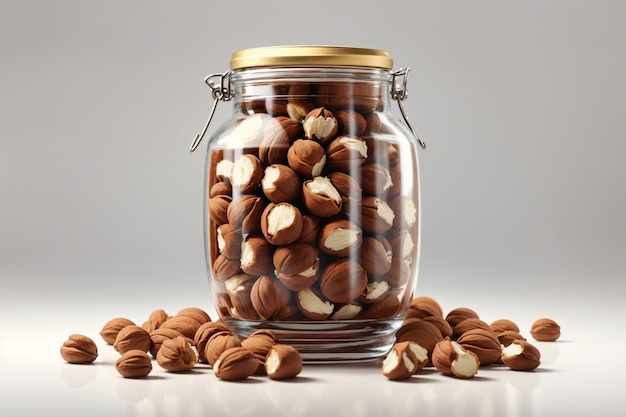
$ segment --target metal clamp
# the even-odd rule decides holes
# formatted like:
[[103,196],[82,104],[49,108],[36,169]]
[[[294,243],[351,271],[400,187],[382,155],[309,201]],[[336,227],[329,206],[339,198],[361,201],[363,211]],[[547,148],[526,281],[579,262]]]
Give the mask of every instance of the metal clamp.
[[[223,73],[216,73],[208,75],[204,80],[204,81],[212,90],[213,103],[209,117],[201,133],[197,134],[189,149],[191,153],[197,148],[205,135],[214,115],[217,105],[219,101],[227,101],[231,100],[233,96],[231,90],[231,71],[227,71]],[[219,78],[219,83],[214,80]]]
[[392,82],[392,88],[391,93],[392,99],[397,102],[404,121],[418,143],[422,150],[426,150],[426,145],[418,136],[413,129],[404,110],[401,102],[405,100],[408,96],[407,84],[410,68],[401,68],[391,74],[393,75]]

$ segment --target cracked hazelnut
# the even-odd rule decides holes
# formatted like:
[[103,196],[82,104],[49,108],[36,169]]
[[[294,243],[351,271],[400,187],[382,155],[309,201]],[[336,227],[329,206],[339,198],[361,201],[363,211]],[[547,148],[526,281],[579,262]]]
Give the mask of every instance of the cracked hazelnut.
[[243,154],[234,162],[231,174],[231,183],[234,188],[242,194],[246,194],[254,192],[259,187],[263,174],[263,166],[260,160],[255,156],[251,154]]
[[426,350],[418,344],[409,341],[399,342],[394,344],[391,350],[383,361],[382,366],[382,372],[384,376],[391,380],[397,380],[408,379],[427,364],[428,359]]
[[127,378],[139,378],[146,377],[152,370],[152,362],[147,353],[141,350],[129,350],[120,356],[115,363],[115,368],[122,377]]
[[261,182],[263,192],[270,201],[275,203],[286,202],[295,202],[299,199],[301,190],[301,184],[298,175],[288,166],[279,164],[275,164],[267,167],[264,172],[264,176]]
[[240,262],[241,270],[247,274],[259,276],[272,273],[274,267],[272,263],[272,259],[275,249],[261,234],[250,234],[241,244],[241,253]]
[[335,310],[329,319],[336,320],[349,320],[354,319],[360,314],[363,309],[361,305],[355,302],[350,302],[352,303],[342,304],[335,306]]
[[334,113],[336,119],[338,124],[338,133],[340,134],[352,136],[359,136],[365,133],[367,126],[366,120],[364,116],[357,112],[349,110],[341,110]]
[[263,136],[263,130],[266,122],[271,116],[262,113],[258,113],[246,117],[239,121],[238,123],[232,131],[229,140],[229,146],[233,149],[243,149],[248,148],[259,142]]
[[228,211],[232,198],[230,195],[218,195],[209,199],[208,208],[209,215],[210,219],[214,221],[218,225],[220,225],[228,223]]
[[279,116],[269,120],[264,130],[264,137],[259,148],[259,158],[261,162],[266,165],[279,164],[283,164],[287,162],[287,153],[293,141],[301,135],[302,131],[302,127],[299,122],[283,116]]
[[533,338],[538,341],[555,341],[561,336],[560,327],[554,320],[547,318],[542,318],[537,320],[532,324],[530,332]]
[[166,370],[172,372],[183,372],[191,370],[194,367],[198,360],[197,356],[189,341],[189,339],[183,336],[179,336],[175,338],[164,340],[157,354],[156,360],[159,365]]
[[253,285],[252,277],[241,274],[234,277],[226,281],[225,283],[231,303],[230,315],[236,318],[251,320],[257,320],[259,317],[251,302],[251,289]]
[[321,295],[317,291],[310,287],[300,291],[298,291],[296,296],[297,304],[301,312],[307,317],[314,320],[323,320],[329,317],[333,312],[334,308],[334,304],[329,301],[323,299]]
[[121,318],[115,318],[108,321],[104,324],[102,330],[101,328],[100,334],[104,341],[109,345],[113,345],[120,330],[125,327],[130,325],[134,325],[135,323],[129,319],[120,317]]
[[449,324],[443,317],[436,315],[427,316],[422,318],[423,321],[433,324],[434,326],[438,328],[444,338],[447,337],[452,337],[453,331],[452,327]]
[[268,242],[276,246],[287,245],[296,241],[301,234],[303,225],[302,215],[299,209],[295,206],[289,203],[270,203],[263,212],[261,218],[261,226],[262,232]]
[[302,358],[299,352],[293,347],[289,345],[275,344],[270,349],[265,360],[265,369],[267,376],[271,379],[287,379],[294,378],[302,371]]
[[286,308],[290,300],[290,292],[279,280],[269,276],[265,275],[258,278],[254,283],[251,289],[250,297],[252,305],[261,319],[266,320],[273,318]]
[[504,364],[512,370],[521,371],[530,371],[536,369],[540,364],[540,359],[541,357],[540,352],[536,347],[524,340],[515,340],[509,345],[503,348],[501,354],[501,359]]
[[361,184],[364,191],[369,194],[379,196],[383,196],[393,185],[393,181],[389,170],[380,164],[376,163],[372,163],[361,166]]
[[369,232],[374,233],[381,234],[389,230],[392,226],[394,221],[395,215],[393,211],[387,203],[381,198],[373,196],[363,198],[362,202],[361,217],[361,224],[363,229]]
[[338,128],[338,123],[332,112],[327,109],[322,107],[311,110],[306,116],[303,121],[303,125],[304,133],[307,139],[315,139],[323,144],[336,135]]
[[91,338],[80,334],[71,334],[63,344],[60,350],[62,358],[69,363],[76,364],[84,364],[93,362],[97,358],[98,354],[97,346]]
[[222,182],[229,182],[231,176],[233,165],[233,161],[227,159],[223,159],[216,163],[215,168],[215,173],[216,179]]
[[416,343],[425,348],[428,352],[429,359],[431,358],[435,345],[444,338],[438,328],[433,324],[420,319],[412,318],[410,319],[405,319],[402,325],[396,333],[396,342],[407,341],[411,341]]
[[233,347],[223,352],[215,362],[213,366],[213,370],[216,377],[225,380],[242,380],[254,374],[258,368],[258,361],[253,353],[248,349],[241,347]]
[[471,378],[477,374],[480,362],[477,356],[471,351],[465,349],[458,343],[447,338],[437,343],[432,354],[432,362],[436,369],[445,374],[455,376],[459,378]]
[[338,257],[346,257],[362,244],[362,231],[359,227],[347,220],[335,220],[326,224],[320,229],[319,236],[319,246],[321,250],[330,255]]
[[302,186],[304,203],[309,212],[316,216],[323,217],[332,217],[340,213],[342,208],[342,198],[338,191],[327,177],[319,176],[304,182]]
[[253,233],[259,231],[261,226],[261,215],[266,206],[261,197],[253,194],[243,194],[234,198],[228,208],[227,214],[228,222],[231,226],[234,232],[242,234]]
[[473,329],[465,332],[456,340],[464,349],[469,350],[475,353],[479,360],[481,365],[488,365],[500,360],[501,354],[501,345],[496,335],[490,329],[489,331],[482,329]]
[[373,281],[375,282],[368,283],[365,289],[361,295],[357,300],[365,304],[369,304],[378,302],[384,299],[390,290],[389,284],[385,281]]
[[365,141],[357,137],[341,136],[332,140],[328,145],[326,151],[326,166],[332,170],[350,172],[363,163],[367,157],[368,149]]
[[145,352],[149,351],[151,344],[150,334],[146,330],[139,326],[135,325],[129,325],[120,330],[113,345],[115,350],[122,354],[127,351],[134,349],[141,350]]
[[497,334],[498,341],[499,341],[501,345],[505,347],[510,345],[512,343],[517,340],[526,340],[522,335],[517,332],[510,330],[506,330]]
[[295,291],[299,291],[309,287],[315,283],[319,276],[319,264],[320,260],[318,250],[312,245],[301,243],[295,243],[290,245],[278,247],[273,255],[273,262],[278,279],[290,290]]
[[259,365],[255,373],[258,374],[265,374],[265,361],[268,354],[270,350],[275,344],[275,339],[263,336],[256,336],[252,334],[249,337],[241,341],[241,346],[250,350],[255,356],[259,362]]
[[397,230],[402,230],[409,229],[417,223],[417,215],[418,215],[416,203],[408,197],[403,195],[399,195],[390,200],[389,204],[395,215],[393,225],[392,227]]
[[239,234],[234,232],[231,225],[227,223],[222,225],[217,228],[216,233],[217,244],[220,254],[229,259],[239,259],[241,255],[241,244],[242,236]]
[[353,261],[348,258],[342,258],[331,262],[324,268],[319,279],[320,290],[324,296],[332,302],[341,303],[348,303],[358,298],[363,292],[368,284],[366,271],[358,263]]
[[294,141],[288,151],[287,156],[288,165],[299,175],[304,178],[312,178],[320,175],[322,172],[326,164],[326,153],[323,147],[316,141],[305,139],[299,139]]
[[223,352],[234,347],[241,347],[241,341],[238,337],[228,330],[224,331],[219,331],[213,334],[208,340],[205,346],[204,355],[208,363],[213,366]]
[[392,258],[393,254],[391,244],[382,236],[368,236],[362,239],[360,255],[361,264],[368,274],[377,275],[382,275],[386,273],[390,270],[392,263]]

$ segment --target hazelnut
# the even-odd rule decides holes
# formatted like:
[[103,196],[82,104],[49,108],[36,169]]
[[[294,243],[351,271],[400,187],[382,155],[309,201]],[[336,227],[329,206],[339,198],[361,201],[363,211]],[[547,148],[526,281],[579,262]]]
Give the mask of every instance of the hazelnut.
[[173,329],[178,331],[184,336],[191,340],[193,340],[196,332],[201,325],[201,323],[191,317],[182,315],[180,316],[175,316],[169,319],[163,323],[160,329]]
[[183,372],[191,370],[194,367],[198,360],[197,355],[186,337],[182,336],[179,336],[175,338],[164,340],[157,354],[156,360],[161,367],[171,372]]
[[242,234],[253,233],[259,231],[261,226],[261,215],[266,206],[261,197],[253,194],[242,194],[232,200],[228,207],[227,214],[228,222],[231,226],[234,232]]
[[390,236],[389,241],[391,245],[392,249],[392,253],[401,258],[407,258],[416,256],[414,250],[416,246],[414,241],[411,235],[408,231],[404,230],[405,231],[399,231]]
[[76,364],[84,364],[93,362],[97,358],[98,354],[97,346],[91,338],[80,334],[71,334],[63,344],[60,350],[62,358],[69,363]]
[[520,334],[512,330],[506,330],[497,334],[497,337],[501,345],[505,347],[510,345],[512,343],[517,340],[527,340]]
[[263,320],[268,320],[276,316],[287,307],[290,299],[290,292],[280,281],[270,276],[264,275],[257,279],[252,286],[250,296],[251,302],[259,317]]
[[289,203],[270,203],[265,209],[261,217],[261,227],[263,234],[269,243],[279,246],[282,245],[287,245],[296,241],[302,232],[303,221],[301,212],[297,207]]
[[355,302],[350,303],[337,305],[334,312],[330,317],[330,319],[335,320],[351,320],[356,318],[361,312],[363,308],[361,305]]
[[368,236],[362,239],[360,255],[361,264],[368,274],[377,275],[382,275],[386,273],[390,270],[392,263],[392,249],[390,243],[382,236]]
[[362,200],[362,190],[360,184],[351,176],[343,172],[337,171],[328,174],[327,176],[340,194],[342,201],[342,209],[340,214],[354,223],[360,225],[360,208]]
[[219,378],[225,380],[242,380],[254,374],[258,368],[258,361],[253,353],[248,349],[241,347],[234,347],[224,351],[215,362],[213,366],[214,374]]
[[392,227],[397,230],[401,230],[408,229],[414,226],[417,222],[418,213],[416,203],[408,197],[403,195],[398,195],[389,201],[389,205],[395,214],[393,226]]
[[253,146],[254,144],[259,143],[263,136],[263,132],[266,121],[271,117],[266,114],[258,113],[246,117],[240,120],[232,131],[228,142],[230,147],[234,149],[244,149]]
[[212,268],[213,274],[213,278],[218,281],[223,281],[238,273],[240,270],[240,265],[239,260],[235,259],[229,259],[223,255],[219,255],[213,262]]
[[310,111],[311,111],[316,107],[315,103],[310,99],[315,92],[313,85],[306,83],[294,83],[289,87],[288,94],[287,112],[290,118],[298,121],[302,121]]
[[309,212],[318,217],[332,217],[340,213],[342,208],[342,200],[341,196],[330,180],[326,177],[319,176],[303,183],[303,197],[304,203]]
[[265,360],[265,369],[266,373],[270,379],[287,379],[294,378],[302,371],[302,358],[299,352],[293,347],[289,345],[275,344],[270,349]]
[[434,299],[430,297],[424,296],[420,296],[414,298],[411,302],[411,307],[416,309],[417,311],[421,313],[419,318],[423,318],[427,316],[437,316],[443,318],[443,311],[439,303]]
[[264,328],[260,328],[252,332],[248,337],[249,338],[263,338],[267,339],[273,343],[271,344],[275,344],[277,340],[275,334],[270,330]]
[[459,378],[471,378],[477,374],[480,362],[477,356],[471,351],[465,349],[458,343],[447,338],[436,344],[432,354],[432,362],[436,369],[445,374],[455,376]]
[[150,348],[151,344],[150,334],[146,330],[139,326],[135,325],[129,325],[120,330],[113,345],[115,350],[122,354],[127,351],[134,349],[141,350],[144,352],[148,352]]
[[373,303],[378,302],[384,299],[389,292],[390,288],[388,283],[385,281],[373,281],[375,282],[368,283],[365,289],[361,295],[358,300],[365,304],[369,304]]
[[366,120],[364,116],[359,113],[355,111],[347,110],[341,110],[334,113],[336,119],[338,124],[338,133],[340,134],[352,136],[359,136],[365,133],[367,126]]
[[250,234],[241,244],[241,253],[240,264],[241,268],[246,274],[259,276],[272,273],[274,268],[272,261],[275,248],[260,234]]
[[320,175],[326,164],[326,153],[324,149],[319,143],[312,140],[304,139],[297,139],[291,146],[288,151],[287,156],[288,165],[301,177],[309,179]]
[[293,141],[302,134],[302,127],[300,123],[287,117],[280,116],[269,120],[264,131],[264,137],[259,148],[259,159],[266,165],[279,164],[283,164],[287,162],[287,153]]
[[233,161],[227,159],[223,159],[216,163],[215,168],[215,173],[216,179],[222,182],[229,182],[231,176],[233,165]]
[[229,196],[232,195],[232,186],[229,182],[225,182],[221,181],[216,183],[212,186],[211,187],[209,191],[209,196],[210,198],[215,197],[219,195],[225,195]]
[[362,239],[362,231],[359,227],[347,220],[335,220],[329,222],[322,227],[319,233],[319,246],[321,250],[330,255],[338,257],[346,257],[357,248],[361,245]]
[[230,224],[226,223],[218,227],[216,231],[217,244],[220,254],[229,259],[239,259],[241,255],[241,234],[235,233]]
[[382,372],[384,376],[391,380],[397,380],[408,379],[420,369],[426,365],[428,360],[427,351],[417,343],[408,341],[404,342],[399,342],[394,344],[391,350],[383,361],[382,366]]
[[376,319],[392,317],[396,315],[400,309],[401,305],[397,294],[391,289],[383,299],[374,303],[367,305],[365,310],[359,315],[359,318],[366,319]]
[[377,112],[372,112],[367,114],[366,121],[367,127],[366,132],[370,133],[393,133],[391,126],[389,122],[386,118],[383,113]]
[[191,318],[197,321],[198,323],[203,324],[212,320],[209,315],[205,310],[197,307],[187,307],[182,309],[176,313],[175,317],[186,316]]
[[168,319],[170,318],[170,317],[166,311],[162,309],[156,309],[151,312],[148,317],[148,321],[156,322],[155,323],[157,329],[162,324]]
[[228,218],[227,214],[232,198],[230,195],[217,195],[209,199],[208,206],[209,218],[213,221],[218,225],[228,223]]
[[389,170],[379,163],[372,163],[361,166],[361,184],[364,191],[369,194],[379,196],[385,195],[393,185],[393,181]]
[[301,234],[296,241],[299,243],[305,243],[312,244],[316,242],[318,232],[320,223],[320,219],[316,216],[308,214],[304,214],[303,217],[303,226]]
[[476,318],[469,318],[460,322],[455,326],[453,328],[453,333],[452,338],[456,340],[464,333],[470,330],[477,329],[482,329],[488,332],[493,333],[493,335],[497,337],[493,331],[490,325],[480,319]]
[[333,312],[334,306],[331,302],[324,300],[318,292],[311,287],[297,292],[296,298],[298,306],[301,312],[307,317],[314,320],[323,320],[329,317]]
[[121,329],[127,326],[136,324],[134,322],[126,318],[120,318],[122,317],[112,319],[106,322],[100,332],[100,334],[103,339],[107,344],[111,345],[115,342],[117,335]]
[[152,362],[147,353],[141,350],[129,350],[120,356],[115,363],[115,367],[119,374],[125,378],[140,378],[145,377],[152,371]]
[[234,347],[241,347],[241,340],[229,331],[222,331],[215,333],[210,337],[205,346],[204,354],[208,363],[213,366],[223,352]]
[[[389,167],[389,172],[392,182],[392,186],[387,190],[386,194],[388,198],[399,195],[402,190],[402,183],[403,175],[402,170],[399,166],[397,167]],[[414,183],[413,191],[417,196],[417,185],[418,184]]]
[[406,319],[396,333],[396,342],[409,341],[414,342],[426,349],[428,353],[429,358],[431,357],[436,344],[442,340],[443,340],[443,336],[437,327],[433,324],[420,319]]
[[275,252],[273,258],[273,262],[278,279],[290,290],[295,291],[299,291],[309,287],[319,278],[319,262],[320,260],[318,250],[312,245],[301,243],[295,243],[293,244],[279,247]]
[[451,310],[445,317],[448,322],[453,328],[459,323],[464,320],[468,318],[479,318],[478,314],[473,310],[469,308],[465,307],[461,307]]
[[325,82],[320,84],[317,91],[319,104],[323,106],[334,110],[345,109],[353,109],[364,114],[369,113],[378,107],[380,101],[379,97],[382,95],[381,86],[371,82]]
[[367,157],[368,151],[367,145],[363,139],[356,137],[344,136],[340,136],[331,141],[328,145],[326,151],[326,165],[329,169],[339,171],[349,172],[360,166],[364,162]]
[[[219,332],[225,331],[230,333],[230,329],[223,322],[219,321],[212,322],[207,322],[201,325],[195,333],[193,343],[196,348],[198,354],[198,358],[200,362],[204,363],[208,363],[205,353],[206,345],[211,336]],[[154,338],[153,341],[154,344]]]
[[396,145],[388,141],[380,139],[376,137],[365,137],[364,139],[368,147],[371,151],[365,163],[377,163],[390,168],[397,166],[400,159],[399,151]]
[[182,333],[177,330],[169,328],[161,328],[153,330],[150,334],[151,344],[149,352],[155,359],[164,340],[172,339],[180,336],[184,337]]
[[396,256],[392,256],[391,263],[389,270],[382,277],[388,282],[391,287],[396,288],[401,287],[407,283],[411,274],[411,261],[407,258],[401,258]]
[[389,230],[392,226],[394,221],[395,215],[393,211],[387,203],[381,198],[373,196],[363,198],[361,213],[361,224],[363,229],[369,232],[381,234]]
[[265,374],[265,360],[270,350],[275,344],[275,340],[270,338],[261,336],[262,337],[250,335],[251,336],[241,341],[241,346],[245,348],[250,350],[255,356],[259,362],[259,365],[255,373],[258,374]]
[[255,156],[251,154],[242,154],[234,163],[231,173],[231,183],[233,188],[243,194],[253,193],[259,186],[263,175],[263,166],[260,160]]
[[443,317],[436,315],[428,316],[422,318],[423,321],[433,324],[434,326],[438,328],[444,338],[447,337],[452,337],[453,331],[452,327],[449,324]]
[[[227,290],[232,306],[230,312],[231,315],[236,318],[248,320],[257,320],[259,317],[251,302],[251,289],[254,283],[249,279],[235,280],[234,277],[225,282]],[[244,275],[236,276],[238,278]]]
[[341,303],[348,303],[360,296],[363,292],[368,284],[366,271],[358,263],[347,258],[342,258],[329,263],[322,272],[319,281],[320,288],[323,295],[332,302]]
[[490,325],[493,331],[498,334],[504,331],[511,331],[519,333],[520,329],[516,323],[508,319],[500,319],[493,321]]
[[509,345],[503,348],[501,358],[502,362],[508,367],[513,370],[520,371],[528,371],[533,370],[539,366],[541,357],[540,352],[536,347],[524,340],[515,340]]
[[285,165],[275,164],[267,167],[264,172],[264,176],[261,182],[262,189],[265,195],[270,201],[275,203],[286,202],[295,202],[299,199],[301,190],[301,185],[299,177],[292,169]]
[[322,107],[311,110],[306,116],[303,121],[303,125],[304,133],[307,139],[315,139],[323,144],[336,135],[338,128],[338,123],[332,112]]
[[456,340],[464,349],[469,350],[475,353],[479,360],[481,365],[488,365],[500,360],[501,352],[501,346],[497,337],[490,329],[489,331],[477,328],[465,332]]
[[533,338],[538,341],[555,341],[561,336],[560,327],[554,320],[547,318],[540,318],[533,323],[531,327],[530,333]]

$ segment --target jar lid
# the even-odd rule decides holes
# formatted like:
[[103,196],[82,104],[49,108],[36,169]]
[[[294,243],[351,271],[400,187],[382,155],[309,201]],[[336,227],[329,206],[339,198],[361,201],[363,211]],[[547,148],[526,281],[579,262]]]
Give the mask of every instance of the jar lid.
[[294,46],[259,47],[241,50],[233,53],[230,63],[231,70],[243,69],[253,67],[286,66],[341,66],[373,67],[391,70],[393,66],[393,60],[388,52],[383,50],[353,47],[337,46]]

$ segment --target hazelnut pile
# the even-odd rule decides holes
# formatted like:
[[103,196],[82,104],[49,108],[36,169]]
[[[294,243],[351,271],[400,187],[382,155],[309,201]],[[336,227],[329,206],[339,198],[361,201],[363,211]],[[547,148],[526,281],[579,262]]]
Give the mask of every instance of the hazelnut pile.
[[[412,293],[406,290],[414,280],[417,257],[418,225],[417,173],[409,145],[401,143],[391,128],[385,131],[374,109],[366,96],[357,110],[344,108],[343,97],[322,96],[306,100],[290,100],[280,110],[254,107],[255,113],[245,116],[221,141],[227,145],[211,150],[208,172],[208,237],[213,285],[219,310],[223,317],[250,320],[342,320],[392,317],[411,301]],[[406,159],[400,176],[401,157]]]
[[[255,331],[245,339],[238,338],[222,320],[212,321],[207,313],[198,307],[184,308],[172,317],[160,309],[152,312],[140,327],[127,318],[114,318],[105,323],[100,332],[102,339],[121,354],[114,366],[124,378],[139,378],[148,376],[153,368],[153,359],[162,368],[170,372],[187,372],[200,363],[210,366],[218,379],[233,381],[245,379],[254,375],[265,375],[271,379],[293,379],[301,373],[303,365],[301,354],[292,346],[279,343],[271,331],[262,329]],[[425,367],[432,366],[444,374],[466,379],[475,376],[481,366],[500,364],[516,371],[532,371],[540,365],[540,352],[519,333],[519,328],[512,320],[500,319],[488,324],[480,319],[474,310],[467,308],[456,308],[444,316],[440,306],[433,298],[421,296],[413,299],[403,324],[396,334],[396,342],[382,362],[382,374],[390,380],[401,380],[409,378]],[[60,348],[61,357],[70,364],[92,363],[98,356],[97,344],[90,337],[72,333]],[[536,341],[556,341],[560,336],[560,327],[553,319],[541,318],[533,323],[530,333]]]

